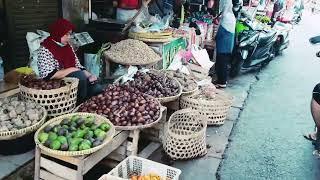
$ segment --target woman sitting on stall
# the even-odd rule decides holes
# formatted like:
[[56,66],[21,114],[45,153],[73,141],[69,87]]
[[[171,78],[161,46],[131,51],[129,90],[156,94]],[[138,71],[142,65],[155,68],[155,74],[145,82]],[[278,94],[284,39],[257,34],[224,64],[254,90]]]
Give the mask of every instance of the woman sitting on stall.
[[59,19],[49,26],[50,36],[41,43],[41,46],[38,52],[38,63],[39,74],[40,78],[47,79],[61,79],[65,77],[74,77],[79,79],[78,94],[78,104],[81,103],[88,98],[101,92],[102,92],[102,87],[97,83],[97,77],[88,72],[80,63],[72,47],[69,43],[70,38],[71,34],[75,27],[72,23],[64,19]]

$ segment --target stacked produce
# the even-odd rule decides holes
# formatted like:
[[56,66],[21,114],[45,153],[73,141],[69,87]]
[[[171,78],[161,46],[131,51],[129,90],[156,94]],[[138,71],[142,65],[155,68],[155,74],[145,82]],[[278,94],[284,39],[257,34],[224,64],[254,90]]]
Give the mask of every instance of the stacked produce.
[[0,99],[0,132],[13,131],[29,127],[37,123],[44,117],[44,113],[45,113],[42,107],[30,101],[25,102],[18,99],[18,97],[10,97],[12,98],[8,98]]
[[43,90],[48,90],[57,89],[66,85],[66,84],[63,80],[51,79],[50,80],[38,79],[33,76],[25,76],[20,80],[20,84],[26,87],[34,89]]
[[112,85],[108,86],[104,93],[93,97],[81,105],[78,110],[80,112],[87,112],[100,114],[106,116],[114,125],[121,126],[138,126],[152,123],[158,119],[160,115],[160,106],[158,102],[152,97],[142,93],[136,88],[129,86],[129,82],[124,85]]
[[183,73],[178,70],[176,71],[166,71],[166,73],[169,78],[173,78],[177,79],[180,84],[182,85],[183,91],[184,92],[189,92],[197,89],[198,86],[194,78]]
[[39,133],[37,137],[41,144],[49,148],[54,150],[69,151],[78,151],[85,150],[101,145],[106,137],[107,137],[107,133],[112,126],[106,122],[98,124],[97,125],[95,117],[91,116],[85,116],[75,115],[70,118],[63,119],[59,124],[55,125],[48,125]]
[[150,173],[146,175],[139,175],[141,176],[137,175],[132,175],[130,176],[130,180],[160,180],[164,179],[162,178],[158,175],[155,173]]
[[175,96],[179,95],[180,91],[180,87],[177,81],[176,81],[172,78],[168,77],[163,73],[156,71],[150,71],[146,73],[141,72],[137,72],[134,77],[134,81],[130,81],[129,83],[131,87],[135,87],[136,88],[140,91],[154,97],[159,98]]
[[138,40],[128,39],[119,42],[111,46],[111,48],[107,51],[105,53],[111,60],[117,63],[122,64],[138,65],[151,64],[161,60],[161,57],[152,49],[146,44]]

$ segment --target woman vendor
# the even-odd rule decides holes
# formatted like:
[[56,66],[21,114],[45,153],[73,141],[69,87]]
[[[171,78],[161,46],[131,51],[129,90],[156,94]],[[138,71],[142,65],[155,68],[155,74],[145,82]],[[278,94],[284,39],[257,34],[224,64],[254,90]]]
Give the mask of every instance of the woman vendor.
[[101,93],[103,89],[102,89],[101,85],[97,84],[97,77],[93,75],[84,68],[80,63],[72,47],[69,43],[72,31],[74,31],[75,27],[72,23],[64,19],[59,19],[49,26],[50,36],[41,43],[41,46],[38,52],[38,63],[39,74],[40,78],[47,79],[61,79],[65,77],[74,77],[79,79],[77,103],[81,103],[88,98],[94,95]]

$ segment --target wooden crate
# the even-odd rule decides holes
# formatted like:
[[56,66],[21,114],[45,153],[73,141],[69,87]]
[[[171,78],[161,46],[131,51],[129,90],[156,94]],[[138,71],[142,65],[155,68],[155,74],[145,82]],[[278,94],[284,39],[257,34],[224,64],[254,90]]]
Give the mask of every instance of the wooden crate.
[[[47,180],[59,179],[82,180],[84,175],[94,166],[103,159],[120,146],[129,136],[129,131],[117,131],[117,132],[110,144],[106,146],[98,151],[89,155],[79,156],[75,157],[71,157],[61,156],[49,154],[42,150],[38,147],[36,147],[35,158],[35,180],[42,179],[49,179]],[[66,164],[76,166],[75,169],[66,166]],[[59,159],[63,164],[58,161]]]

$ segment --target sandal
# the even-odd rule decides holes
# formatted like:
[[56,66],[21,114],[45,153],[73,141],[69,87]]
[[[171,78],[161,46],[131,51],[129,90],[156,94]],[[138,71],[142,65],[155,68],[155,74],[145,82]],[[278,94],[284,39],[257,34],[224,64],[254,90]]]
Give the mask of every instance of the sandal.
[[308,140],[311,141],[316,141],[317,140],[316,135],[315,133],[310,133],[308,134],[304,134],[303,137]]
[[227,86],[226,84],[215,84],[215,87],[219,89],[224,88],[228,87]]

